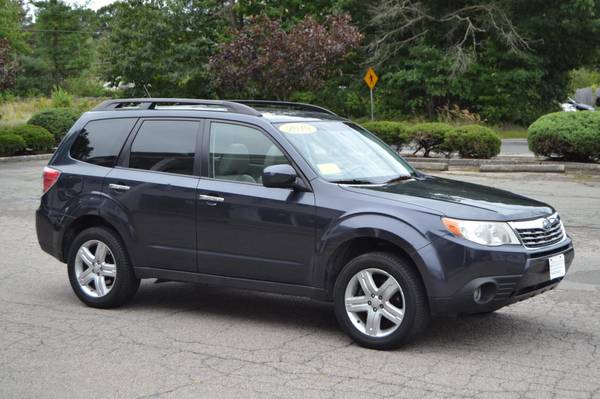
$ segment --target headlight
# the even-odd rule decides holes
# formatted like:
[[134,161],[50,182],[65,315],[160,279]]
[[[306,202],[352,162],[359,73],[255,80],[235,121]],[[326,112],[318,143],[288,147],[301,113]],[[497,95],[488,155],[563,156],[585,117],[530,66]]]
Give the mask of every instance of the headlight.
[[521,244],[512,228],[507,223],[499,222],[475,221],[460,220],[447,218],[442,218],[442,222],[449,232],[458,237],[462,237],[466,239],[483,245],[496,246],[506,244]]

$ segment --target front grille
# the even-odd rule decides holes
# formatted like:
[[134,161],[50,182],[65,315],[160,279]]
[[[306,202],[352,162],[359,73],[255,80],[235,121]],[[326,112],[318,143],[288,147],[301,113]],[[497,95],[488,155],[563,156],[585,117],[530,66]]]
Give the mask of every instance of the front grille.
[[510,223],[517,233],[523,244],[529,248],[538,248],[548,246],[562,241],[565,235],[564,228],[562,223],[557,213],[549,217],[527,221],[515,222]]
[[535,248],[550,245],[554,243],[562,241],[563,235],[562,226],[560,222],[553,228],[547,230],[539,229],[516,229],[524,245],[528,247],[533,247]]

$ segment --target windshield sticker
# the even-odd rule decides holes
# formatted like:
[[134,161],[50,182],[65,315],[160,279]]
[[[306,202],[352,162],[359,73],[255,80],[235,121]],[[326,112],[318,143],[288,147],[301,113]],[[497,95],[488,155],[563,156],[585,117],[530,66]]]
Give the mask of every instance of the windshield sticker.
[[332,175],[341,173],[341,171],[337,164],[333,163],[322,163],[324,164],[319,164],[317,165],[320,171],[323,175]]
[[316,132],[318,130],[313,126],[306,123],[286,123],[279,126],[279,131],[289,134],[311,134]]

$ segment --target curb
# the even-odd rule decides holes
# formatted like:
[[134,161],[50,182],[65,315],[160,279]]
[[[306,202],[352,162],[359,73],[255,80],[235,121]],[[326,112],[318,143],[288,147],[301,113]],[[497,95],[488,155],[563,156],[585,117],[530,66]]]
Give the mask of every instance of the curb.
[[413,161],[409,161],[410,165],[416,169],[422,170],[443,171],[447,171],[448,169],[448,164],[443,162],[425,162]]
[[28,161],[45,160],[49,160],[52,156],[54,154],[39,154],[35,155],[12,156],[8,157],[0,157],[0,164],[8,163],[23,162]]
[[522,172],[545,173],[565,173],[565,165],[553,164],[555,165],[539,164],[518,164],[514,165],[498,164],[482,164],[479,168],[479,172]]
[[[449,159],[437,158],[423,158],[404,155],[403,158],[412,165],[420,165],[416,169],[433,170],[448,170],[446,169],[438,169],[438,165],[428,168],[427,164],[445,164],[451,170],[471,170],[476,167],[482,172],[529,172],[552,173],[587,173],[596,175],[600,175],[600,164],[572,162],[564,162],[550,161],[534,157],[520,157],[502,156],[491,159],[469,159],[453,158]],[[485,165],[484,170],[480,169]],[[498,170],[491,170],[496,167]]]

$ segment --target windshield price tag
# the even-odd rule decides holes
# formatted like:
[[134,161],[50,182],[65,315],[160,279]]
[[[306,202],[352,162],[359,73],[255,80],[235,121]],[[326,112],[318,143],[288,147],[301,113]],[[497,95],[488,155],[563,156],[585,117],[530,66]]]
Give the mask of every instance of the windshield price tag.
[[317,165],[320,171],[323,175],[333,175],[341,173],[341,171],[337,164],[333,163],[323,163]]
[[557,278],[563,277],[566,273],[565,266],[565,260],[564,253],[556,256],[549,258],[549,266],[550,280]]
[[313,126],[306,123],[286,123],[279,126],[279,130],[285,133],[290,134],[311,134],[316,132],[318,130]]

